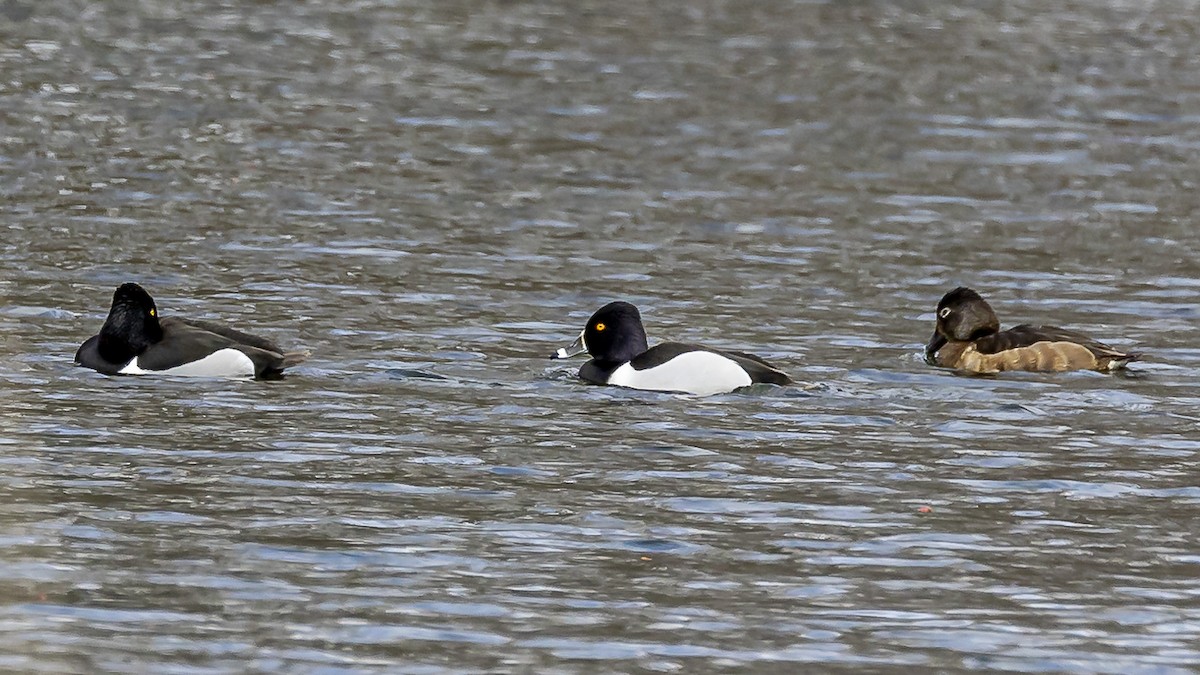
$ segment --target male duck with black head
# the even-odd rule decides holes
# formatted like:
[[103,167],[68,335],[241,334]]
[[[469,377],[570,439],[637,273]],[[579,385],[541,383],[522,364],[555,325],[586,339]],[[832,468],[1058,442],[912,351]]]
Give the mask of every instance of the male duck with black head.
[[1080,333],[1052,326],[1019,325],[1001,332],[999,321],[990,305],[977,293],[969,288],[959,287],[946,294],[937,305],[935,332],[925,349],[925,360],[931,364],[979,374],[990,374],[1010,370],[1045,372],[1058,372],[1076,370],[1092,370],[1108,372],[1124,368],[1129,362],[1139,358],[1139,354],[1122,352]]
[[110,375],[145,375],[156,374],[210,377],[252,377],[272,379],[281,377],[285,368],[303,361],[308,352],[285,352],[274,342],[213,322],[175,317],[160,318],[154,300],[142,287],[134,283],[125,283],[115,291],[109,314],[99,333],[85,341],[74,356],[76,364]]
[[580,378],[591,383],[654,391],[685,393],[703,396],[727,392],[756,383],[790,384],[790,378],[759,357],[739,352],[723,351],[690,344],[667,342],[649,348],[639,311],[630,303],[617,301],[606,305],[593,314],[578,338],[567,348],[559,349],[552,358],[564,359],[586,351],[593,357],[579,371]]

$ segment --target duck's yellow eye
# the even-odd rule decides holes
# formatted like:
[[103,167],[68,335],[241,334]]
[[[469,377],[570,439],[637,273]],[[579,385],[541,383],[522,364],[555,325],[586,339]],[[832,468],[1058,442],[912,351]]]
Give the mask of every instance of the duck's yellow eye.
[[156,311],[157,310],[152,308],[149,312],[150,316],[154,317],[157,315]]
[[596,331],[603,331],[606,329],[606,325],[602,322],[595,324],[594,328],[595,328]]

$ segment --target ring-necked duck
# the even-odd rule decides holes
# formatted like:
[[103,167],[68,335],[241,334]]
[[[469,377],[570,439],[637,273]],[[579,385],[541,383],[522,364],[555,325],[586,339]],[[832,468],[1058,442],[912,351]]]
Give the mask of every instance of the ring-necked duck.
[[211,322],[173,317],[160,319],[153,299],[142,287],[134,283],[125,283],[115,291],[109,314],[99,333],[85,341],[75,355],[75,363],[111,375],[163,374],[190,376],[275,378],[281,376],[284,369],[303,361],[308,352],[284,352],[274,342]]
[[1020,325],[1003,331],[992,308],[979,294],[969,288],[959,287],[946,294],[938,304],[935,331],[925,349],[925,360],[931,364],[977,373],[995,373],[1008,370],[1039,371],[1047,372],[1081,370],[1114,371],[1139,358],[1139,354],[1122,352],[1080,333],[1051,326]]
[[759,357],[739,352],[723,351],[687,344],[668,342],[649,348],[639,311],[632,304],[618,301],[602,307],[591,317],[575,342],[568,347],[557,351],[552,358],[564,359],[586,351],[593,357],[579,370],[579,376],[588,382],[647,390],[708,395],[727,392],[755,383],[790,384],[790,378]]

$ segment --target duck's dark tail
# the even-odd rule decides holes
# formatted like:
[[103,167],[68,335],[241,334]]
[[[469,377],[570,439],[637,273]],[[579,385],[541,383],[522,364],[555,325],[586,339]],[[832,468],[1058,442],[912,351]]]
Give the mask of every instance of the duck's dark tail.
[[1133,352],[1116,355],[1107,356],[1100,359],[1100,370],[1109,371],[1113,371],[1122,369],[1131,362],[1141,360],[1143,354],[1139,353]]
[[258,375],[259,378],[267,380],[276,380],[283,379],[285,369],[303,362],[312,353],[308,351],[294,351],[296,352],[276,353],[270,353],[270,360],[262,369]]
[[303,362],[311,355],[311,351],[306,350],[304,351],[295,351],[282,354],[282,362],[279,369],[281,369],[297,365]]

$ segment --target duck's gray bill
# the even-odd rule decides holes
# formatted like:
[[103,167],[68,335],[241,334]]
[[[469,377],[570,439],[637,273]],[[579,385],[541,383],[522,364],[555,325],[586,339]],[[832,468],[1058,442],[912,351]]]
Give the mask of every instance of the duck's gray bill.
[[940,334],[936,329],[925,348],[925,358],[926,362],[933,364],[936,352],[947,343],[947,339]]
[[578,338],[568,347],[559,349],[550,357],[553,359],[567,359],[583,352],[587,349],[582,331]]

